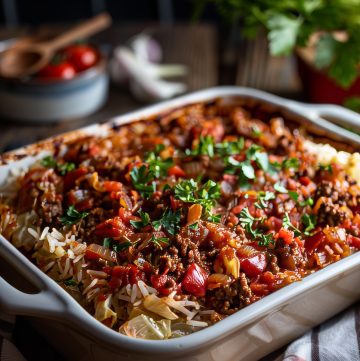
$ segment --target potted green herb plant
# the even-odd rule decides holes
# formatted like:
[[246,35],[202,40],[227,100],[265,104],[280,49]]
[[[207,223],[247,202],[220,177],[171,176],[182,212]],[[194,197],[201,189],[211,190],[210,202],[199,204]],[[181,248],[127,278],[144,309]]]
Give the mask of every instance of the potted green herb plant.
[[212,2],[227,20],[240,22],[243,33],[250,36],[255,35],[259,28],[265,28],[271,54],[275,56],[291,55],[294,51],[297,57],[299,73],[303,83],[304,91],[310,101],[317,102],[328,102],[342,104],[349,99],[352,104],[360,103],[360,0],[200,0],[198,9]]

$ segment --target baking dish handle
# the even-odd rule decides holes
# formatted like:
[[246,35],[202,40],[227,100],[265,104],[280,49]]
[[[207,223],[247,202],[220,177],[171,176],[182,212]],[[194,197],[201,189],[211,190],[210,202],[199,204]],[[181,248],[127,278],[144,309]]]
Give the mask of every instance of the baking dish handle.
[[351,110],[338,105],[330,104],[318,104],[298,103],[308,110],[312,111],[315,116],[322,118],[328,119],[333,122],[341,126],[348,127],[352,127],[356,130],[360,130],[360,114],[355,112]]
[[17,289],[7,282],[4,278],[0,276],[0,309],[6,313],[16,315],[38,316],[45,317],[43,316],[55,317],[60,316],[65,312],[66,304],[61,298],[57,297],[53,293],[46,289],[34,294],[25,293]]

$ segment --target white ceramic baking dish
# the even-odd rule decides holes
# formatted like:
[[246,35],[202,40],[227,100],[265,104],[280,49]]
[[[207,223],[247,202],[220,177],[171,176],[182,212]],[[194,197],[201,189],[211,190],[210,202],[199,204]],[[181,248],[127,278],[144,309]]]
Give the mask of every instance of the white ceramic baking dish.
[[[118,333],[101,324],[90,315],[55,282],[44,274],[4,238],[0,236],[0,258],[8,264],[7,269],[12,274],[19,274],[39,291],[30,294],[20,291],[0,276],[0,310],[11,314],[28,316],[36,327],[53,346],[69,360],[121,360],[144,361],[156,360],[197,361],[214,360],[229,361],[252,360],[257,359],[275,350],[348,306],[360,298],[360,252],[353,255],[311,275],[272,294],[214,325],[182,338],[160,341],[133,339]],[[284,99],[256,90],[237,87],[220,87],[197,92],[152,106],[111,120],[109,124],[121,124],[168,111],[169,109],[200,101],[208,101],[219,97],[225,100],[236,99],[249,102],[259,102],[267,107],[279,109],[324,134],[360,148],[360,137],[322,119],[321,114],[336,117],[338,122],[344,125],[360,125],[360,115],[336,106],[312,106]],[[23,168],[35,160],[33,156],[28,156],[19,160],[10,162],[0,167],[0,183],[5,180],[11,168]],[[106,132],[107,125],[96,125],[81,130],[87,133],[95,133]],[[31,151],[25,148],[15,152],[19,154],[27,154]],[[40,152],[35,157],[42,157]]]

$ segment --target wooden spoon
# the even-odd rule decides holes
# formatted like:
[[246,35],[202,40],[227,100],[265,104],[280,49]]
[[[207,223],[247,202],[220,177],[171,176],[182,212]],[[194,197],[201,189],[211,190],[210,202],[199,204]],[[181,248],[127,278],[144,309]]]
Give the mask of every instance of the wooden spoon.
[[2,54],[0,62],[0,75],[7,78],[19,78],[36,73],[38,71],[50,62],[54,54],[59,50],[77,40],[88,37],[108,27],[111,23],[111,18],[107,13],[103,13],[74,27],[61,35],[49,41],[38,43],[25,43],[13,46]]

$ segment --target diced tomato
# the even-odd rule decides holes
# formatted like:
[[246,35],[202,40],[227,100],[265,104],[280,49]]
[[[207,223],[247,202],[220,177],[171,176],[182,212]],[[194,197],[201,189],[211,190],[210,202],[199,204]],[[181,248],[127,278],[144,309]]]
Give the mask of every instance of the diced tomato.
[[140,221],[140,218],[132,214],[131,211],[127,210],[123,207],[120,207],[119,210],[119,216],[124,223],[128,225],[130,224],[130,220],[139,221]]
[[208,277],[207,272],[195,263],[192,263],[188,268],[182,281],[182,289],[187,292],[197,297],[203,297],[206,292],[206,285]]
[[290,230],[283,228],[281,228],[277,236],[278,240],[280,238],[287,244],[291,244],[294,240],[294,232]]
[[128,265],[126,266],[117,266],[113,267],[111,275],[111,278],[109,282],[109,287],[113,289],[122,287],[128,285],[126,284],[130,284],[132,285],[136,283],[140,280],[144,280],[144,274],[137,266],[133,265]]
[[104,181],[103,184],[104,189],[108,192],[120,192],[118,191],[122,190],[122,186],[123,186],[121,182],[113,181]]
[[282,226],[282,219],[272,216],[265,221],[265,225],[269,227],[270,231],[271,230],[277,231],[278,233]]
[[101,292],[98,296],[98,302],[101,302],[106,300],[107,299],[107,295],[106,295],[102,293]]
[[306,250],[309,254],[313,253],[324,241],[325,243],[326,238],[325,234],[321,231],[317,233],[307,238],[306,238],[305,242],[305,246],[304,244]]
[[264,272],[260,277],[261,281],[267,284],[271,284],[275,282],[275,278],[274,274],[268,271]]
[[168,175],[171,176],[181,177],[185,177],[186,175],[185,171],[179,166],[178,165],[174,165],[168,169]]
[[347,238],[347,242],[350,246],[360,249],[360,238],[358,237],[356,237],[352,235],[348,235]]
[[96,226],[95,233],[95,235],[105,237],[113,237],[111,238],[122,236],[126,230],[126,226],[125,225],[120,217],[115,217],[106,221]]
[[76,180],[81,177],[87,174],[88,172],[87,168],[81,167],[79,168],[67,173],[64,178],[64,190],[65,192],[69,190],[74,187]]
[[243,259],[240,260],[240,266],[242,271],[249,277],[254,277],[259,275],[264,272],[265,269],[267,265],[266,255],[263,253],[259,253],[251,257]]
[[269,292],[268,286],[267,284],[255,283],[251,283],[250,286],[251,291],[257,296],[262,297],[268,295],[270,291]]
[[175,280],[171,277],[167,275],[163,274],[164,275],[152,275],[151,278],[151,282],[153,287],[161,294],[166,296],[170,294],[176,287],[177,286]]
[[170,196],[170,199],[171,209],[174,211],[180,208],[183,204],[183,202],[174,198],[173,196]]
[[310,178],[306,176],[303,176],[299,178],[299,181],[302,185],[307,186],[312,182]]

